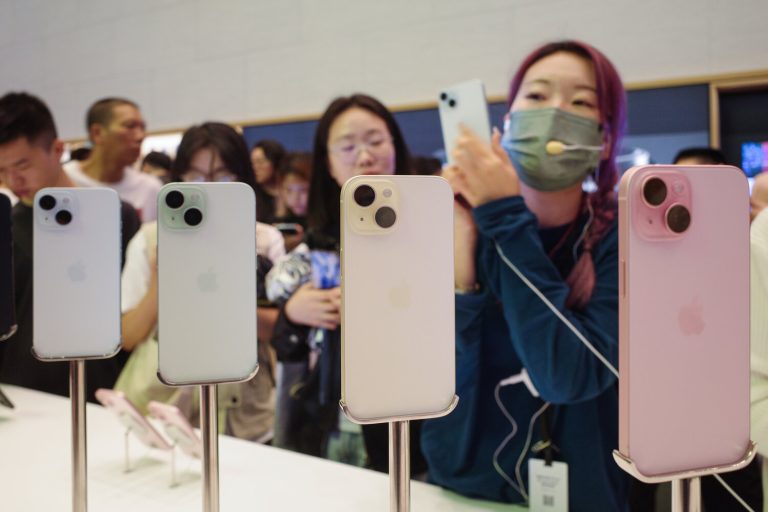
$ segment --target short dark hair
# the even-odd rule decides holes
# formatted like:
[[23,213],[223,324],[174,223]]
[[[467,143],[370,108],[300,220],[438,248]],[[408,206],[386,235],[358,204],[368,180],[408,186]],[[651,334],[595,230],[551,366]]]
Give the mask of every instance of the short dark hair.
[[108,125],[111,121],[113,117],[113,109],[118,106],[123,105],[128,105],[138,109],[138,105],[134,102],[124,98],[118,97],[103,98],[93,103],[89,108],[86,115],[86,130],[90,135],[90,129],[93,124],[98,124],[104,126]]
[[294,176],[303,181],[310,182],[312,173],[312,157],[311,153],[305,152],[291,152],[286,154],[283,160],[283,164],[278,171],[278,181],[281,182],[286,178],[290,176]]
[[275,140],[265,139],[256,142],[253,146],[251,151],[260,148],[269,162],[271,163],[275,172],[282,165],[283,161],[287,154],[285,149],[281,143]]
[[147,164],[163,169],[167,171],[170,171],[172,167],[172,160],[170,156],[165,153],[156,151],[151,151],[146,155],[142,161],[142,165]]
[[82,146],[77,148],[70,151],[70,160],[80,161],[84,161],[88,159],[92,151],[90,147]]
[[30,144],[36,144],[48,148],[58,136],[54,121],[51,112],[44,102],[37,97],[24,92],[12,92],[4,95],[0,100],[0,144],[5,144],[24,136]]
[[719,165],[727,164],[724,153],[717,149],[709,147],[691,147],[680,150],[676,155],[673,161],[674,164],[683,159],[694,158],[701,160],[704,164]]
[[342,114],[352,108],[359,108],[367,111],[384,121],[391,136],[395,152],[395,174],[409,174],[410,154],[400,129],[392,113],[379,101],[368,95],[358,93],[350,96],[337,98],[331,102],[319,120],[315,134],[313,152],[313,166],[308,203],[308,227],[331,237],[339,238],[340,209],[339,205],[341,188],[331,175],[328,151],[328,140],[333,122]]
[[255,190],[255,179],[247,146],[243,138],[235,129],[228,125],[220,122],[206,122],[191,127],[184,132],[171,168],[171,181],[182,181],[182,175],[189,170],[190,162],[195,152],[201,149],[209,148],[217,152],[229,171],[235,174],[238,181],[248,184]]

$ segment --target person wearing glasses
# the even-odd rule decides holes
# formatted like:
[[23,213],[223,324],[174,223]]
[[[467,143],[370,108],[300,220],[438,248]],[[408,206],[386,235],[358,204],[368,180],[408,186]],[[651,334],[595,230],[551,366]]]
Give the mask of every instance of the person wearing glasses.
[[[122,276],[122,348],[132,354],[114,388],[123,392],[146,415],[149,400],[175,402],[193,419],[196,403],[193,397],[184,394],[190,387],[181,392],[163,385],[157,378],[157,348],[156,329],[158,317],[156,254],[157,234],[157,223],[146,223],[128,246],[125,267]],[[171,171],[171,182],[242,182],[256,188],[247,146],[241,136],[229,125],[216,122],[208,122],[189,128],[183,135]],[[260,371],[249,382],[219,386],[219,412],[226,412],[226,425],[221,431],[236,437],[257,441],[271,435],[274,412],[274,383],[271,352],[268,343],[277,313],[275,308],[257,307]],[[269,225],[257,222],[256,228],[258,263],[258,284],[263,296],[263,278],[272,262],[285,254],[282,237],[277,229]]]
[[[273,268],[267,277],[267,296],[281,306],[272,341],[278,356],[277,408],[274,445],[355,465],[387,471],[387,426],[364,426],[362,430],[342,416],[338,403],[340,396],[340,287],[320,289],[311,284],[312,252],[324,251],[338,254],[340,235],[340,187],[350,178],[361,174],[378,175],[409,174],[409,151],[394,117],[378,100],[362,93],[332,100],[319,121],[314,139],[313,165],[308,204],[307,231],[303,242]],[[423,473],[426,467],[418,446],[418,422],[412,422],[412,473]],[[322,343],[318,343],[317,330],[323,331]]]

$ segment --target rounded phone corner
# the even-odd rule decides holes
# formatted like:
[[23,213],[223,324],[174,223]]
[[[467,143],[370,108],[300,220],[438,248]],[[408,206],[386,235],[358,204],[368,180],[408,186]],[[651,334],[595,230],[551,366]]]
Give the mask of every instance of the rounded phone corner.
[[184,384],[176,382],[173,381],[164,377],[159,368],[158,369],[156,373],[158,380],[163,384],[167,386],[174,387],[179,387],[184,385]]

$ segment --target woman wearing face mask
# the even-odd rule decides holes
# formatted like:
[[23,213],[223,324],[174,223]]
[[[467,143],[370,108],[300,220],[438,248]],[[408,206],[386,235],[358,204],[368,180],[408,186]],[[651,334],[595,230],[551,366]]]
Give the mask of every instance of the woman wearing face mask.
[[[323,251],[338,254],[340,235],[339,203],[341,186],[351,177],[363,174],[408,174],[409,152],[394,117],[379,101],[367,95],[356,94],[335,99],[328,107],[319,121],[314,141],[312,174],[307,217],[307,231],[304,242],[274,267],[267,277],[267,293],[270,299],[282,304],[272,341],[279,359],[278,372],[275,445],[356,465],[387,471],[387,429],[385,425],[365,426],[362,430],[341,415],[338,403],[340,396],[340,290],[337,285],[321,290],[311,283],[312,253]],[[425,472],[425,464],[418,448],[418,424],[414,423],[412,433],[412,472]]]
[[[570,511],[626,510],[627,478],[611,458],[617,445],[618,392],[617,377],[574,333],[557,314],[568,320],[614,368],[618,360],[618,244],[614,187],[617,177],[614,158],[625,119],[625,97],[619,75],[605,56],[591,46],[575,41],[546,44],[527,57],[514,77],[510,89],[510,112],[503,136],[496,131],[490,146],[466,130],[459,138],[453,155],[457,164],[443,173],[462,200],[456,202],[455,276],[457,315],[457,392],[461,399],[456,410],[446,417],[424,423],[422,445],[433,481],[465,494],[505,502],[526,502],[529,489],[528,458],[548,458],[568,464]],[[584,193],[583,181],[592,175],[596,191]],[[525,370],[527,377],[507,379]]]
[[[124,392],[140,411],[146,414],[149,400],[174,402],[191,418],[196,420],[197,402],[190,388],[172,388],[164,386],[157,378],[157,340],[155,336],[158,317],[156,251],[157,243],[157,223],[146,223],[128,245],[125,267],[122,276],[122,348],[131,353],[128,363],[118,379],[115,388]],[[246,144],[240,135],[231,127],[223,123],[208,122],[189,128],[183,135],[171,171],[171,181],[198,182],[243,182],[255,189],[255,182]],[[271,433],[274,415],[274,379],[272,375],[270,349],[268,343],[277,313],[275,308],[257,308],[260,370],[254,378],[244,383],[219,386],[219,417],[221,430],[230,435],[255,441],[262,440]],[[274,227],[256,222],[259,299],[264,295],[263,278],[272,261],[283,256],[285,252],[281,235]]]

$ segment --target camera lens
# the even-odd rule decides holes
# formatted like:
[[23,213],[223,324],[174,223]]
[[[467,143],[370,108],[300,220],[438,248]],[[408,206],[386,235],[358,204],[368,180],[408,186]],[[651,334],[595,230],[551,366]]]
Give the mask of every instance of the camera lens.
[[203,217],[202,213],[199,209],[195,208],[190,208],[184,212],[184,219],[187,224],[191,226],[196,226],[200,224]]
[[67,210],[61,210],[56,213],[55,218],[57,223],[61,225],[67,225],[71,222],[72,218],[72,214]]
[[171,190],[165,197],[166,204],[172,209],[176,209],[183,205],[184,201],[184,197],[182,193],[176,190]]
[[690,211],[684,206],[679,204],[675,204],[667,210],[666,217],[667,227],[673,232],[679,234],[684,232],[689,228],[691,220]]
[[655,177],[646,180],[643,186],[643,195],[646,202],[652,206],[658,206],[663,203],[667,196],[667,187],[665,183],[662,179]]
[[45,195],[40,198],[39,203],[40,207],[44,210],[50,210],[54,208],[56,204],[56,200],[53,196],[49,195]]
[[451,107],[455,107],[457,103],[455,99],[451,99],[448,101],[448,105]]
[[354,192],[354,198],[357,204],[364,207],[370,206],[374,202],[375,198],[375,192],[371,186],[367,185],[360,185]]
[[444,101],[448,98],[448,96],[446,92],[441,92],[440,97],[441,100]]
[[376,222],[379,226],[383,228],[388,228],[395,224],[396,218],[396,213],[392,208],[387,206],[383,206],[376,211],[375,218]]

